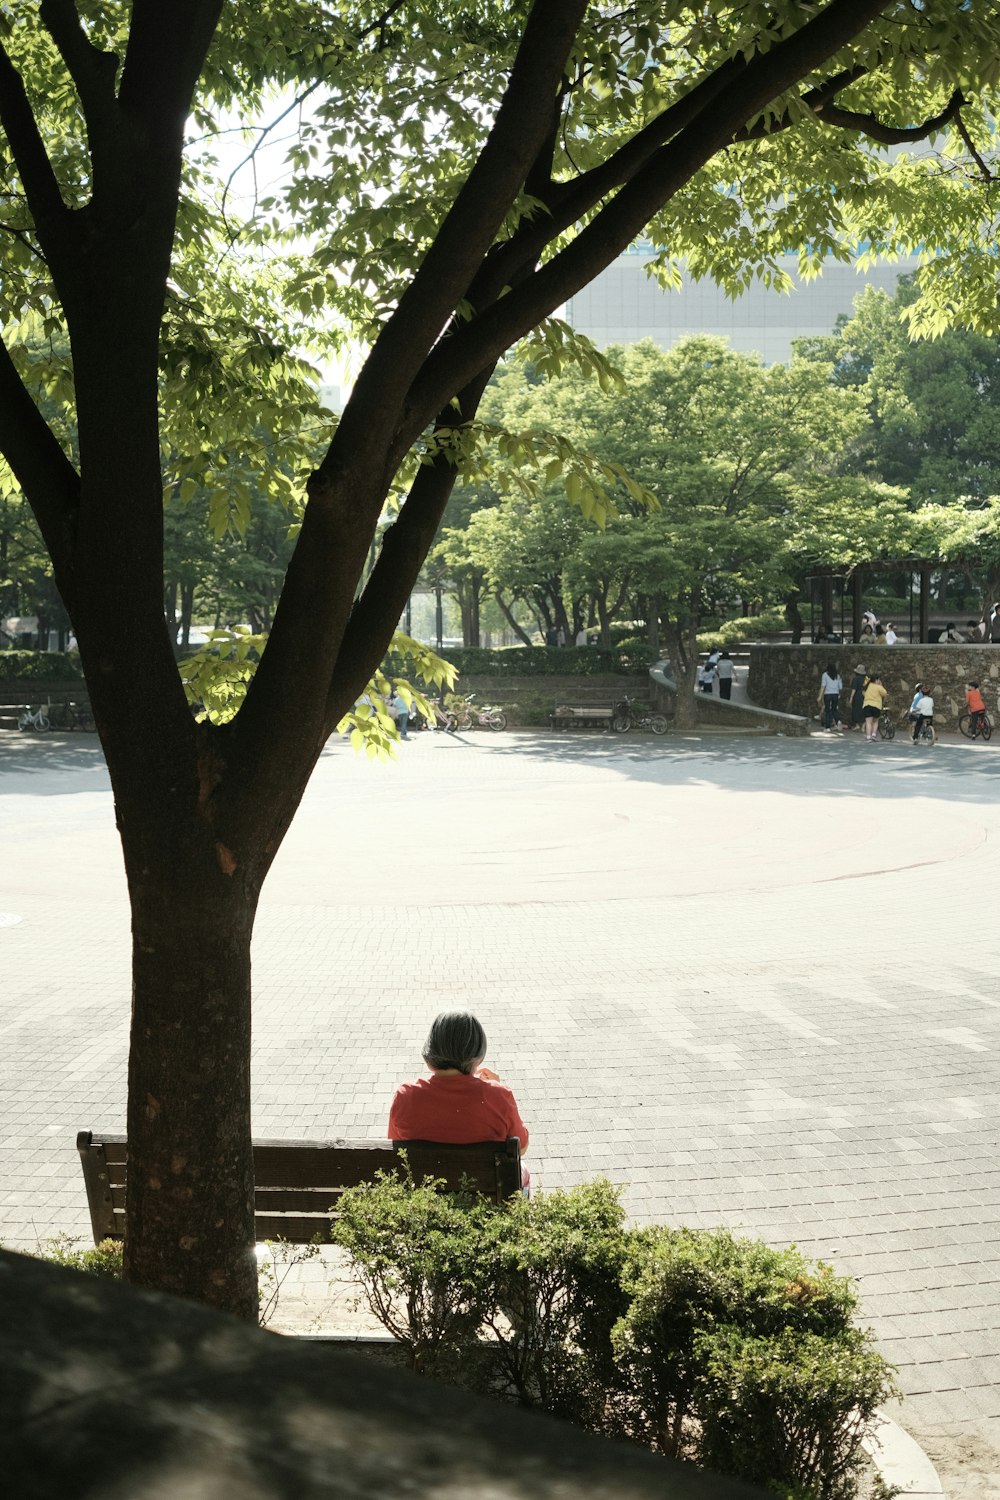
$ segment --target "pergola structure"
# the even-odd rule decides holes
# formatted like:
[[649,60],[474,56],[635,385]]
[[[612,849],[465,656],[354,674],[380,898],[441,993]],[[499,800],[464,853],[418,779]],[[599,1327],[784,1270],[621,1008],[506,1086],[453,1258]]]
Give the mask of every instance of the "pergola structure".
[[850,596],[850,639],[860,641],[864,608],[863,590],[866,579],[875,571],[905,571],[919,576],[919,589],[915,595],[911,585],[909,620],[910,641],[928,643],[931,572],[942,564],[922,558],[874,559],[856,566],[848,572],[839,573],[831,569],[818,571],[806,577],[811,607],[810,632],[816,638],[815,617],[818,596],[821,629],[824,625],[833,630],[835,595],[839,593],[840,634],[844,639],[848,638],[845,622],[845,601]]

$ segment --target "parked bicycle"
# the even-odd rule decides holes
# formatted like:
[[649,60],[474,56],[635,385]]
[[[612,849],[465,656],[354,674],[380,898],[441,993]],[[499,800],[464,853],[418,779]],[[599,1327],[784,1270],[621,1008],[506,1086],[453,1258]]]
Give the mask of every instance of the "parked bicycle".
[[969,710],[965,710],[958,716],[958,729],[964,736],[972,739],[979,737],[988,742],[992,734],[992,725],[988,712],[983,712],[980,717],[981,721],[978,725],[973,722],[973,717]]
[[507,728],[507,718],[502,709],[486,705],[476,705],[473,701],[475,694],[467,694],[459,707],[449,709],[447,715],[449,733],[476,727],[486,727],[496,732]]
[[633,729],[650,730],[655,734],[666,734],[668,725],[664,714],[653,712],[640,704],[634,699],[625,695],[614,704],[611,722],[612,731],[622,734]]
[[49,706],[48,716],[52,727],[59,730],[94,732],[95,722],[90,706],[67,699]]
[[894,739],[896,731],[896,726],[889,708],[884,708],[880,715],[878,723],[878,733],[881,740],[890,741]]
[[26,708],[18,718],[18,729],[22,731],[33,729],[44,732],[51,729],[51,723],[48,716],[49,704],[42,705],[35,711]]

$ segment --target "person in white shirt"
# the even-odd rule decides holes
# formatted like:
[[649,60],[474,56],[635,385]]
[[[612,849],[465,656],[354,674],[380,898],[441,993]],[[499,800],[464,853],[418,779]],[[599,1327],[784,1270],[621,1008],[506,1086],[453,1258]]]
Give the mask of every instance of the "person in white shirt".
[[730,699],[733,682],[736,680],[736,670],[728,651],[723,651],[715,666],[715,674],[718,680],[720,697],[725,700]]
[[898,638],[892,623],[887,623],[885,634],[885,645],[890,646],[894,645]]
[[837,728],[839,724],[839,696],[843,688],[843,683],[835,663],[830,660],[821,678],[821,692],[823,703],[823,727],[828,730]]
[[916,716],[914,724],[913,743],[917,743],[926,726],[933,724],[934,706],[933,696],[927,692],[922,692],[911,707]]

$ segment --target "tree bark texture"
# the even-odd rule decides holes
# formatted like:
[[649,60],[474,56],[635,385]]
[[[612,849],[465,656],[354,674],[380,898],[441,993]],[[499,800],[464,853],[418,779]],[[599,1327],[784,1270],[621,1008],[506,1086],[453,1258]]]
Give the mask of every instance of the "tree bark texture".
[[258,1308],[254,1238],[250,1103],[251,990],[250,953],[253,906],[239,887],[221,895],[214,889],[225,877],[217,869],[200,882],[190,866],[171,875],[144,873],[131,879],[133,919],[133,995],[128,1098],[128,1230],[125,1248],[125,1275],[134,1283],[205,1302],[254,1321]]

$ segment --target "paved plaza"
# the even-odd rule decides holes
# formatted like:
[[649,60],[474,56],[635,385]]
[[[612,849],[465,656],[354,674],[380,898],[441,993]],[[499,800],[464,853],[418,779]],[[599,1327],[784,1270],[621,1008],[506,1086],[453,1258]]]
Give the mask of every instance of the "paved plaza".
[[[439,1008],[475,1007],[490,1035],[489,1061],[513,1087],[532,1135],[529,1159],[536,1184],[553,1188],[603,1174],[622,1186],[629,1212],[641,1221],[731,1226],[824,1258],[860,1278],[865,1310],[906,1392],[899,1419],[937,1461],[950,1500],[996,1500],[1000,1493],[1000,1110],[999,749],[949,740],[933,749],[844,738],[480,736],[417,735],[390,765],[373,765],[340,740],[331,741],[263,894],[255,943],[254,1131],[264,1137],[381,1137],[394,1084],[415,1073],[428,1020]],[[0,1241],[23,1248],[56,1231],[85,1235],[89,1226],[74,1139],[78,1127],[123,1130],[129,993],[128,910],[107,777],[92,738],[31,740],[0,733]]]

